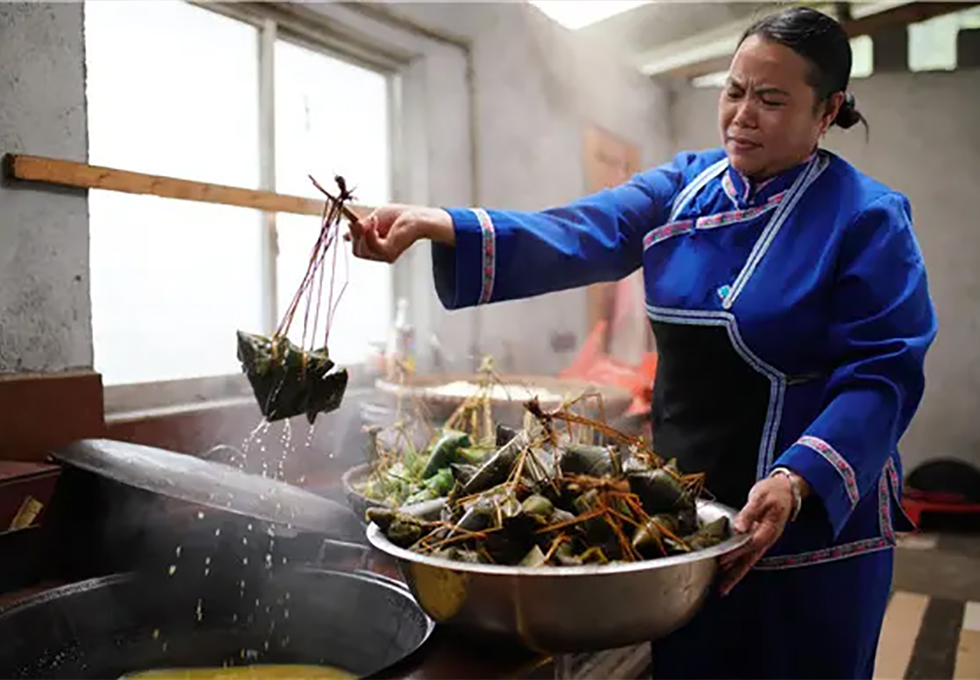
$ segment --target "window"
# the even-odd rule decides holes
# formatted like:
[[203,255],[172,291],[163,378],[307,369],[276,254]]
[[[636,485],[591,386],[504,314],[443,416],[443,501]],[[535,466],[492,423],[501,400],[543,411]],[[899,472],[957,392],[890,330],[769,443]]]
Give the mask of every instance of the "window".
[[[388,75],[328,56],[316,48],[276,39],[273,56],[274,143],[262,137],[260,75],[263,30],[277,31],[275,25],[262,27],[188,3],[159,0],[134,3],[94,1],[84,3],[90,164],[188,179],[321,198],[307,175],[329,187],[336,172],[351,180],[359,204],[378,204],[391,200]],[[249,209],[93,190],[89,193],[92,316],[95,366],[107,387],[239,374],[234,331],[269,332],[271,318],[278,320],[301,280],[320,223],[318,218],[280,214],[275,217],[279,253],[268,247],[264,215]],[[367,343],[381,338],[391,316],[391,274],[389,266],[359,261],[348,255],[349,281],[333,324],[344,332],[331,333],[331,353],[346,365],[364,360]],[[276,171],[276,186],[261,187],[263,151],[270,150]],[[344,264],[341,256],[337,275],[343,279]]]
[[[88,2],[85,6],[89,163],[175,177],[257,188],[259,175],[257,29],[181,2]],[[235,328],[261,328],[259,276],[261,223],[258,213],[239,208],[92,190],[89,201],[91,287],[95,365],[107,385],[193,377],[234,372],[237,368],[233,347]],[[182,48],[173,49],[177,35]]]
[[940,16],[908,26],[908,66],[911,71],[955,70],[957,66],[956,60],[957,52],[957,35],[960,29],[980,28],[980,8],[974,7],[969,9]]
[[874,71],[874,62],[873,55],[874,51],[873,40],[871,36],[866,35],[855,37],[850,41],[852,50],[852,67],[850,77],[853,79],[870,77]]

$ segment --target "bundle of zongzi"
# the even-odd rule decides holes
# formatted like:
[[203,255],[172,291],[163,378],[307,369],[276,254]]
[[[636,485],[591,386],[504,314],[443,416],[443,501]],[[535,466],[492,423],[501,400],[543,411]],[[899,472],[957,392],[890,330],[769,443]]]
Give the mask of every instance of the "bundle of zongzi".
[[[340,406],[348,381],[347,370],[335,366],[328,353],[327,344],[334,308],[346,285],[342,286],[334,299],[334,274],[341,219],[356,220],[356,216],[343,204],[353,198],[341,176],[336,178],[339,190],[337,198],[332,196],[313,180],[314,184],[327,198],[319,235],[310,258],[308,269],[276,331],[271,337],[238,331],[238,358],[253,390],[263,415],[269,422],[304,414],[312,425],[318,413],[333,411]],[[288,337],[293,318],[300,304],[305,299],[301,344],[294,344]],[[324,262],[331,245],[335,245],[329,287],[324,297]],[[322,347],[315,350],[317,328],[322,318],[325,328]],[[321,302],[328,308],[321,314]]]

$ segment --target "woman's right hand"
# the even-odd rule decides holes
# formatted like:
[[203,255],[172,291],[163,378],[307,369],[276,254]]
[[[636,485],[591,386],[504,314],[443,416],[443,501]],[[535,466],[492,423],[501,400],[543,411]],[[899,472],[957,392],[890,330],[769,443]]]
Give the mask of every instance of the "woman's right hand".
[[355,256],[366,259],[392,263],[397,260],[399,256],[419,239],[425,238],[451,245],[455,245],[455,233],[452,217],[443,209],[404,205],[389,205],[374,210],[366,217],[357,222],[350,223],[350,231],[345,235],[345,239],[351,241]]

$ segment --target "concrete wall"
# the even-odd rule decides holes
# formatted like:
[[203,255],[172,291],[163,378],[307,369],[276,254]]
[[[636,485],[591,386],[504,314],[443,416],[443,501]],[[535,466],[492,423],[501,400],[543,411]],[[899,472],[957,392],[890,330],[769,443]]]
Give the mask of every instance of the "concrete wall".
[[[940,332],[927,360],[927,388],[923,403],[903,442],[903,456],[908,467],[929,458],[954,456],[980,465],[980,347],[977,334],[980,324],[980,271],[977,267],[980,244],[976,213],[977,178],[980,174],[980,134],[976,113],[980,108],[980,69],[945,73],[889,73],[852,82],[852,88],[862,111],[869,117],[871,132],[867,143],[861,129],[829,133],[826,145],[866,172],[906,194],[911,202],[918,235],[928,268],[931,290],[940,320]],[[676,92],[672,112],[675,150],[717,146],[716,102],[719,90],[685,88]]]
[[[77,368],[91,368],[93,359],[88,267],[88,223],[87,200],[83,192],[38,191],[0,186],[0,373],[27,372],[55,372]],[[25,153],[85,161],[87,152],[82,15],[82,3],[22,4],[1,3],[0,8],[0,153]]]

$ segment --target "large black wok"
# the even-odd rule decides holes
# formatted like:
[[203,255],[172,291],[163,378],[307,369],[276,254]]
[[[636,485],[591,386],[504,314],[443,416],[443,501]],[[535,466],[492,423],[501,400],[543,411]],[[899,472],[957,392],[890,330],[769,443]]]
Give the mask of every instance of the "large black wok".
[[156,576],[132,573],[92,579],[41,593],[0,612],[0,678],[114,678],[146,669],[256,664],[309,664],[334,666],[363,677],[375,674],[407,657],[424,643],[434,627],[402,584],[368,572],[346,573],[307,567],[281,567],[270,570],[265,577],[248,580],[243,594],[239,584],[229,579],[204,579],[199,572]]

